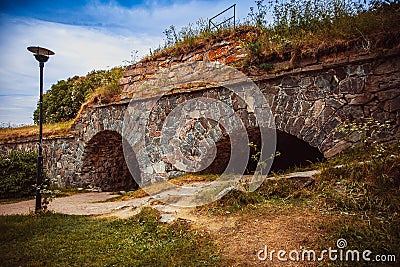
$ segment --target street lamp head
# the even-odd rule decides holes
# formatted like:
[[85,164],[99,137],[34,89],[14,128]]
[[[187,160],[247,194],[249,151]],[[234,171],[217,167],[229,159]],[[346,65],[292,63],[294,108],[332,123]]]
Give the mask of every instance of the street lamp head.
[[47,61],[49,58],[49,56],[56,54],[52,51],[48,49],[37,46],[32,46],[27,48],[28,50],[29,51],[33,53],[37,61],[38,61],[41,63],[47,62]]

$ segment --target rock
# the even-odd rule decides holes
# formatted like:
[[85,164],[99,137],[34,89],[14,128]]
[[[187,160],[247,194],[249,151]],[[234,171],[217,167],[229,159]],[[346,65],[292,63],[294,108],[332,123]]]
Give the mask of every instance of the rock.
[[394,112],[398,110],[400,110],[400,97],[397,97],[397,98],[390,100],[386,101],[384,105],[384,110],[390,112]]
[[321,76],[317,76],[317,78],[315,80],[315,86],[320,89],[327,91],[330,91],[332,87],[332,86],[329,80],[325,79],[325,77]]
[[348,77],[340,82],[339,85],[339,89],[340,93],[357,94],[363,93],[362,92],[365,86],[365,82],[364,79],[357,77]]
[[167,213],[162,213],[160,216],[159,222],[164,223],[169,223],[167,224],[171,223],[176,220],[176,218],[173,214]]
[[381,101],[390,100],[395,98],[399,96],[400,96],[400,90],[398,89],[394,89],[390,90],[384,91],[379,92],[376,94],[379,100]]
[[349,105],[363,105],[368,103],[374,99],[374,95],[366,93],[367,94],[351,95],[346,95],[345,97],[350,100],[349,103]]
[[294,76],[287,76],[289,77],[284,77],[281,82],[281,86],[284,87],[298,87],[299,85],[299,78]]
[[179,177],[185,174],[185,172],[179,171],[171,171],[169,172],[168,173],[168,179],[170,179],[174,178]]

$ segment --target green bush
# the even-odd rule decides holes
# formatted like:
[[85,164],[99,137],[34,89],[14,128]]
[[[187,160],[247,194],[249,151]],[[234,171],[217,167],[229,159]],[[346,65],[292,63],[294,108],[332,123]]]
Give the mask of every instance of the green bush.
[[13,151],[7,155],[0,155],[0,198],[13,198],[22,197],[33,196],[35,192],[35,187],[37,171],[37,154],[33,152]]

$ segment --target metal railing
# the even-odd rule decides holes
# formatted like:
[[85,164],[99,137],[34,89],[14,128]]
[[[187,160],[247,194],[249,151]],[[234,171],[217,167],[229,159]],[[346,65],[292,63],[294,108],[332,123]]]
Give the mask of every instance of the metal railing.
[[[219,26],[223,25],[228,22],[230,22],[233,18],[233,24],[234,30],[236,27],[236,4],[235,4],[231,6],[213,17],[209,19],[209,29],[210,31],[216,28],[217,29],[219,29]],[[213,20],[231,9],[233,9],[233,16],[232,16],[217,24],[214,23]]]

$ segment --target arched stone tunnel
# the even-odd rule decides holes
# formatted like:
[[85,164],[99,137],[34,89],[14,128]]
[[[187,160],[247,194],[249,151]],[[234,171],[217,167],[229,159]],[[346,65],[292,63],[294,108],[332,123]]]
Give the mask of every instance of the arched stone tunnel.
[[[82,182],[85,187],[90,187],[99,188],[106,191],[121,190],[126,190],[137,189],[138,187],[127,166],[125,158],[124,158],[122,138],[120,134],[115,131],[105,130],[94,135],[86,145],[83,159],[82,174]],[[137,161],[134,154],[130,154],[129,161],[137,165]],[[140,175],[140,173],[138,172],[132,175]]]
[[[104,130],[104,128],[92,136],[85,144],[81,172],[82,187],[96,187],[106,191],[119,190],[129,190],[138,188],[136,181],[141,180],[141,174],[135,152],[126,148],[124,152],[122,137],[118,129],[114,130]],[[207,130],[207,135],[214,139],[216,148],[216,154],[211,164],[199,173],[208,174],[222,174],[228,165],[231,155],[231,141],[224,128],[215,121],[200,118],[190,123],[182,137],[187,146],[183,146],[181,151],[186,158],[192,159],[198,156],[199,152],[194,143],[200,140],[198,137],[204,135]],[[280,156],[276,157],[270,171],[276,172],[295,167],[305,167],[311,163],[323,160],[324,156],[317,148],[313,147],[306,142],[290,134],[277,129],[276,140],[276,151],[280,151]],[[251,147],[245,174],[253,174],[257,166],[257,161],[252,157],[256,152],[261,149],[261,137],[259,128],[256,126],[247,128],[248,141],[254,145]],[[165,172],[171,177],[182,172],[170,164],[166,162]],[[131,175],[130,168],[135,178]],[[129,169],[126,162],[129,162]],[[168,116],[166,113],[163,117]]]
[[[277,130],[276,139],[276,150],[279,154],[274,159],[270,172],[279,172],[298,167],[306,167],[314,163],[322,161],[325,159],[322,153],[317,148],[313,147],[306,142],[292,135],[279,130]],[[201,172],[205,174],[222,174],[228,164],[231,152],[231,145],[229,136],[223,135],[216,144],[217,150],[216,156],[213,162],[209,167]],[[251,128],[246,131],[251,144],[250,149],[250,153],[245,174],[254,174],[257,167],[257,161],[254,157],[261,148],[261,136],[258,128]]]

